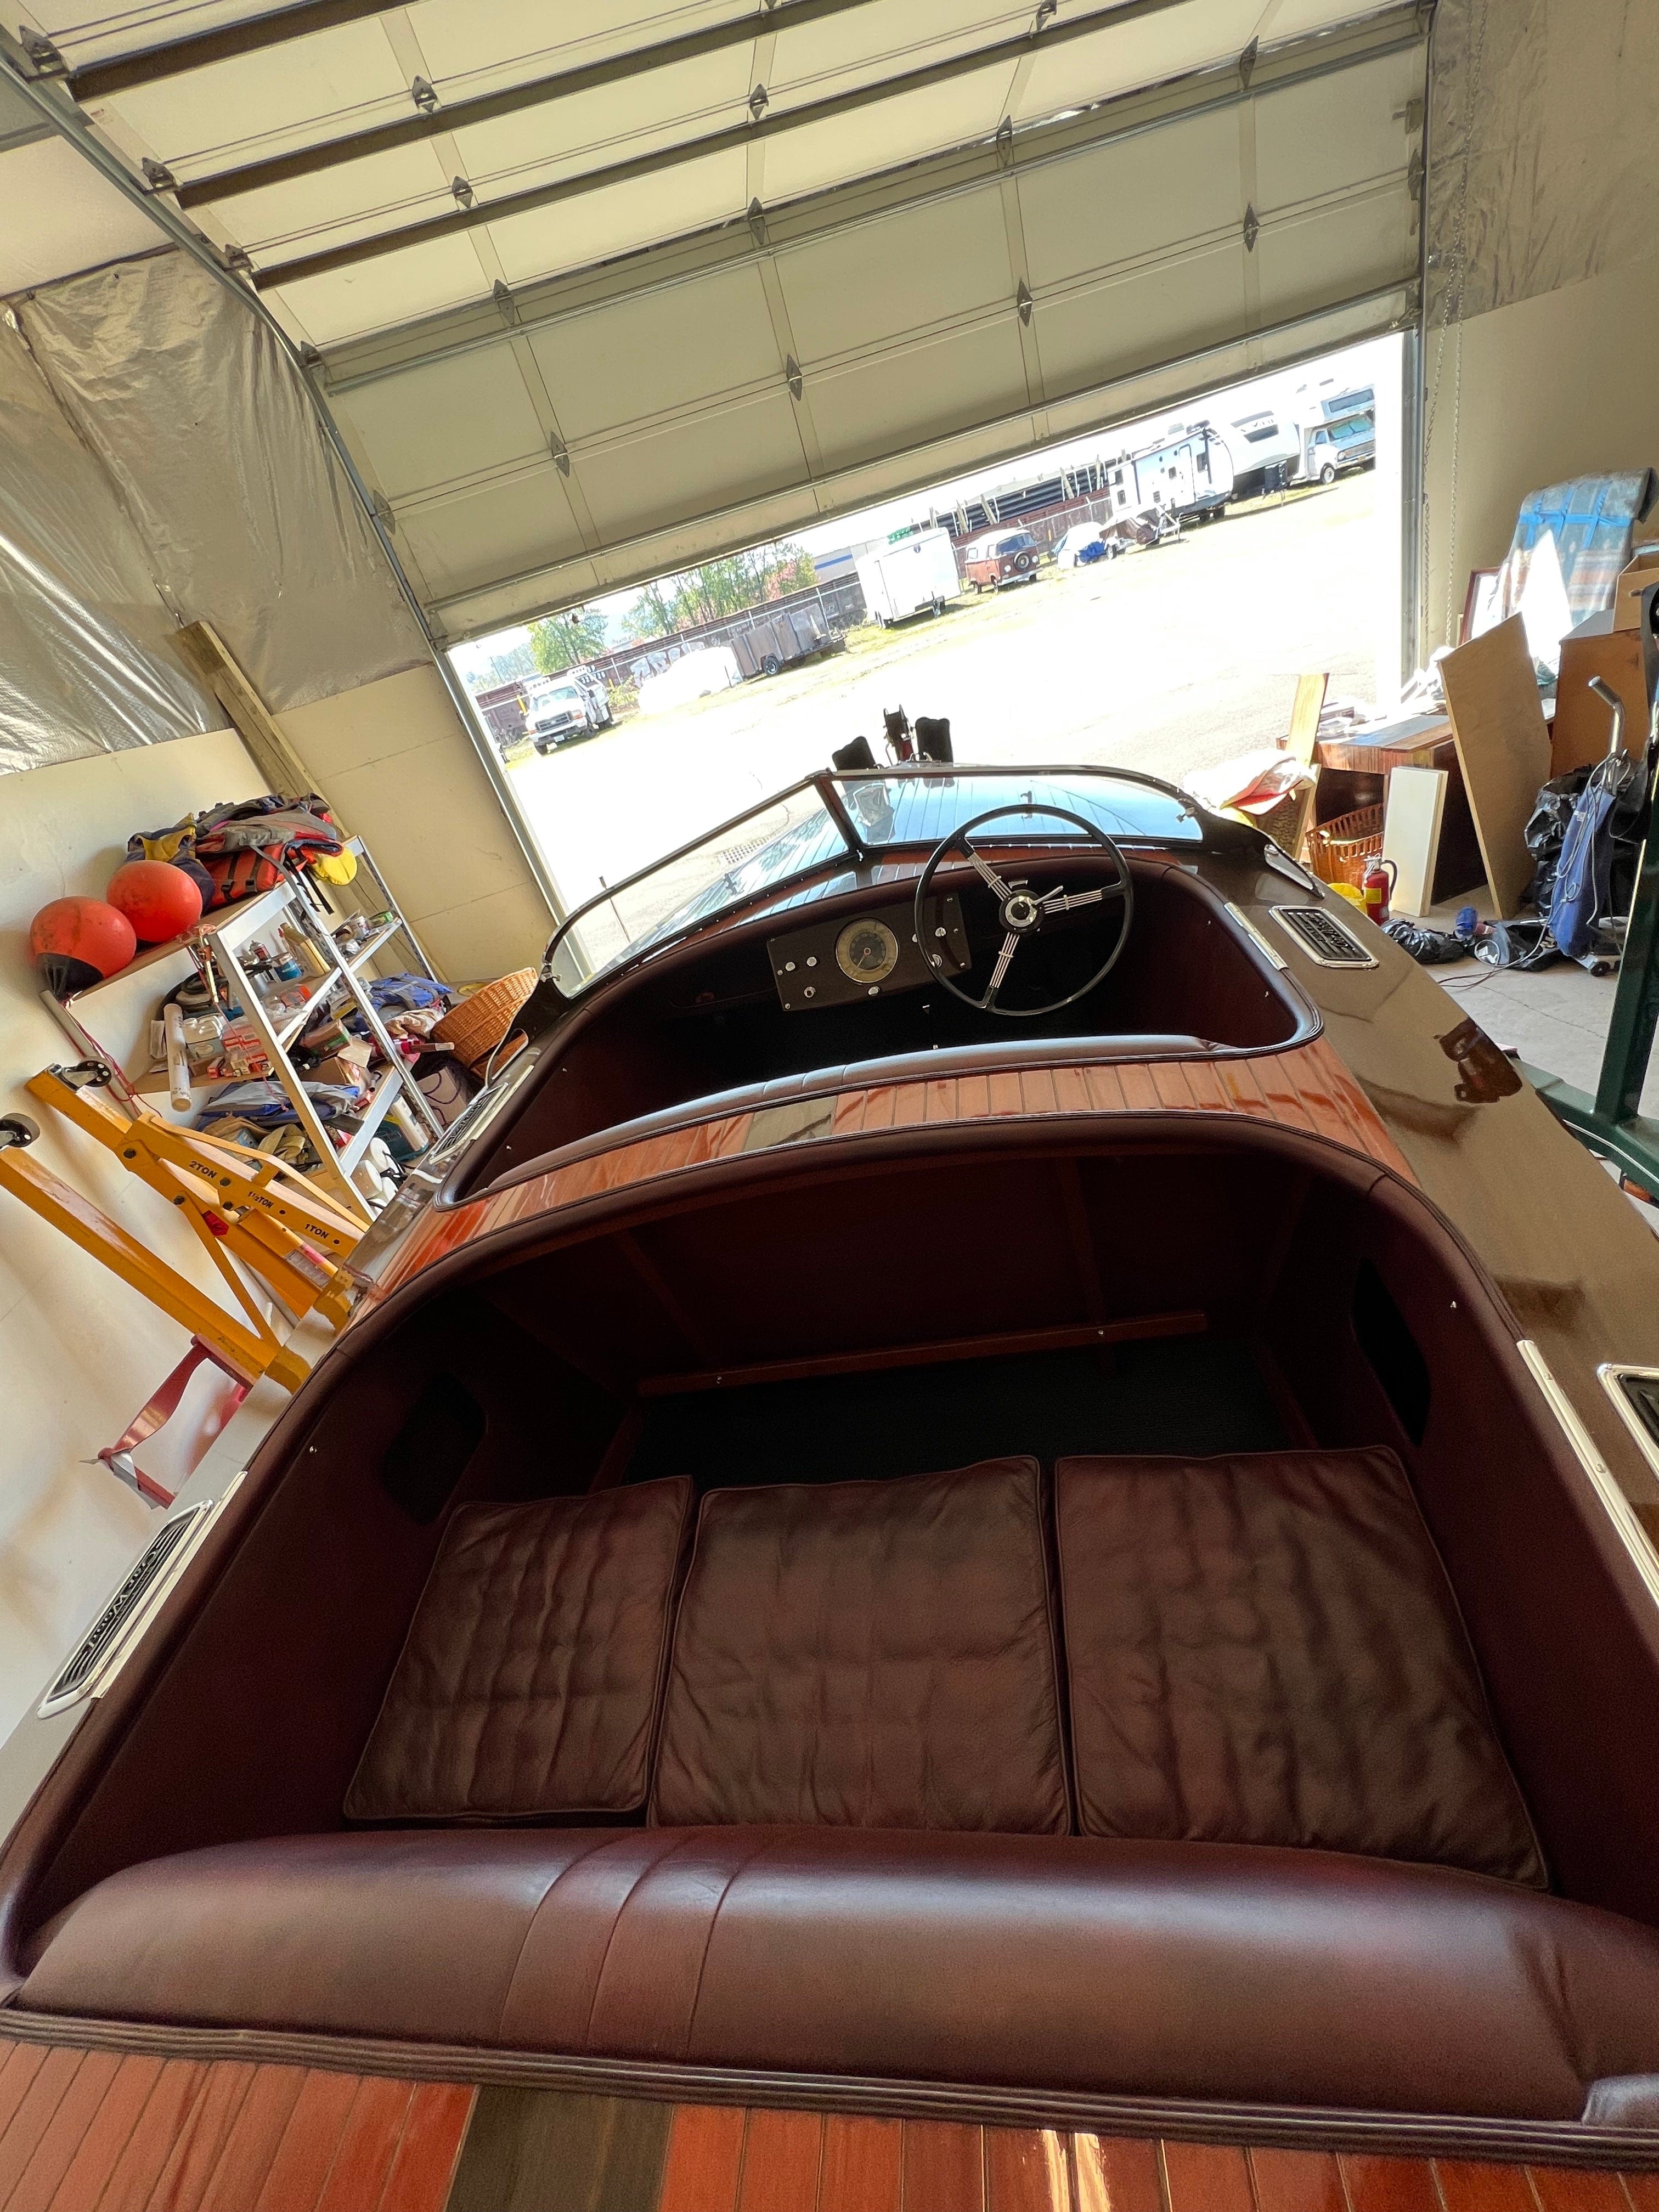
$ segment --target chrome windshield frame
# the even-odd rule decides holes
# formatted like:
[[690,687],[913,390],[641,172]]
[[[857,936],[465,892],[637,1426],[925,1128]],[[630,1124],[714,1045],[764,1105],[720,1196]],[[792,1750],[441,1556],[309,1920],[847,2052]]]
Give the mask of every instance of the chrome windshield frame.
[[[1026,783],[1072,777],[1136,787],[1174,801],[1179,811],[1200,825],[1195,850],[1215,849],[1216,832],[1241,831],[1253,850],[1262,834],[1212,816],[1190,793],[1142,772],[1093,763],[1018,764],[916,762],[848,770],[819,769],[708,830],[584,901],[563,918],[547,945],[540,971],[540,981],[572,1006],[600,983],[612,981],[651,956],[773,897],[789,885],[838,866],[862,866],[879,854],[902,851],[921,840],[872,841],[845,802],[842,787],[905,781],[1024,780]],[[847,847],[839,860],[817,859],[684,925],[644,939],[587,975],[573,995],[554,977],[554,959],[582,920],[630,890],[808,790],[813,791]],[[1157,846],[1164,841],[1132,832],[1118,836],[1117,842],[1134,847]]]

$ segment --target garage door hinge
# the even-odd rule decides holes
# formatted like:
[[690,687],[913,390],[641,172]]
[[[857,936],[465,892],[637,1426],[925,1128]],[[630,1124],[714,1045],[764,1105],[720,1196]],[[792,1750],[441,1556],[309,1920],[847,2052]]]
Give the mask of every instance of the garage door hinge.
[[1238,64],[1238,74],[1241,88],[1248,90],[1257,60],[1259,51],[1259,40],[1253,37],[1241,54]]
[[510,326],[517,327],[521,320],[518,304],[512,291],[504,280],[497,278],[492,287],[492,299],[503,320]]
[[769,242],[764,212],[760,199],[757,196],[750,203],[746,212],[748,226],[757,245],[764,247]]
[[143,157],[141,165],[145,180],[154,192],[177,191],[177,180],[172,171],[164,164],[149,157]]
[[758,121],[770,102],[764,85],[757,82],[752,89],[747,102],[748,108],[753,120]]
[[799,401],[802,398],[804,387],[803,376],[799,364],[793,355],[786,355],[785,368],[787,386],[793,399]]
[[1030,325],[1033,307],[1033,296],[1026,282],[1023,278],[1018,285],[1016,295],[1016,307],[1021,325]]
[[473,206],[476,197],[474,189],[469,180],[458,174],[452,179],[451,189],[452,194],[459,207],[466,210]]
[[37,76],[68,76],[67,66],[59,51],[51,40],[40,32],[27,26],[19,26],[19,35],[25,54],[33,66]]
[[568,447],[560,437],[555,436],[549,441],[550,457],[562,477],[568,477],[571,471],[571,460]]
[[999,125],[995,136],[995,146],[999,163],[1006,168],[1011,166],[1012,161],[1014,131],[1012,117],[1006,115]]
[[1420,146],[1414,149],[1408,162],[1407,177],[1408,193],[1413,200],[1419,198],[1422,191],[1425,167],[1423,151]]
[[397,521],[390,503],[380,490],[374,489],[370,495],[370,501],[376,519],[383,531],[388,535],[396,535]]
[[1042,31],[1046,24],[1058,12],[1058,0],[1039,0],[1030,34],[1034,40]]
[[1247,252],[1254,252],[1259,237],[1261,226],[1253,204],[1247,206],[1243,225],[1243,234]]
[[410,97],[420,112],[429,114],[436,109],[439,104],[439,98],[433,86],[422,76],[416,75],[410,83]]
[[253,264],[247,251],[240,245],[228,245],[221,248],[226,267],[234,273],[245,276],[252,275]]

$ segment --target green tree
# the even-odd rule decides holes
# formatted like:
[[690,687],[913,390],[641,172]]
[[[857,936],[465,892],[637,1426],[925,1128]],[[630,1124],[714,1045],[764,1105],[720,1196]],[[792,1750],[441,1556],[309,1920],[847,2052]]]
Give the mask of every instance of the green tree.
[[548,675],[557,674],[595,655],[603,649],[606,622],[600,612],[572,612],[548,617],[530,625],[530,651],[538,672]]
[[623,639],[631,641],[644,641],[672,633],[677,626],[672,594],[665,591],[663,581],[656,581],[644,587],[621,618],[620,629]]

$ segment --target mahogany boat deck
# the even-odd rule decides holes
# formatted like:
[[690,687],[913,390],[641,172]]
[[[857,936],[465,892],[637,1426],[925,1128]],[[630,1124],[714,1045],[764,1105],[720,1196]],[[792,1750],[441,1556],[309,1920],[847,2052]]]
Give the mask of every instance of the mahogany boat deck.
[[1484,2165],[794,2111],[664,2103],[533,2088],[364,2076],[289,2065],[210,2061],[14,2041],[0,2047],[0,2207],[12,2212],[1659,2212],[1659,2174],[1563,2167]]

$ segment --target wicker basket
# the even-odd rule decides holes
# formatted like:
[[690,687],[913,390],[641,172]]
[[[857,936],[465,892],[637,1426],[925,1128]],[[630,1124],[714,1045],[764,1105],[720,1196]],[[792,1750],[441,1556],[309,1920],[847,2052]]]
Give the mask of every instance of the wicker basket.
[[526,968],[501,977],[471,994],[441,1019],[431,1032],[434,1041],[453,1044],[456,1057],[469,1067],[477,1067],[505,1037],[516,1014],[530,995],[537,979],[537,970]]
[[1360,885],[1371,860],[1382,851],[1384,808],[1379,805],[1359,809],[1309,829],[1305,856],[1314,872],[1324,882]]

